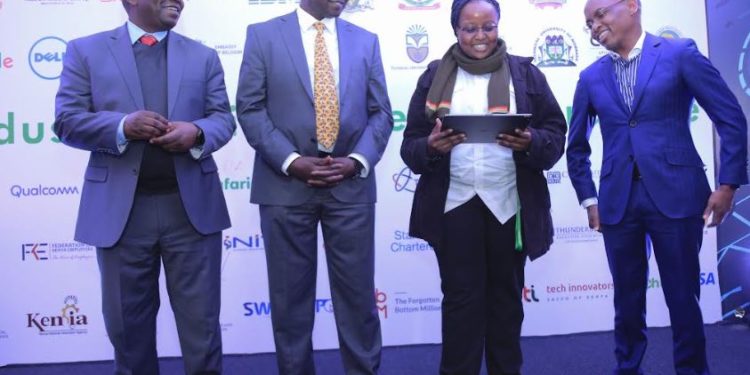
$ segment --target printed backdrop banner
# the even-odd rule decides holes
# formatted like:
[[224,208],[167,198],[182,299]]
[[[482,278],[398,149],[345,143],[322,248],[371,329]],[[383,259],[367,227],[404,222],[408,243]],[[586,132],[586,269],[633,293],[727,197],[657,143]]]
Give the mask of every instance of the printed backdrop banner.
[[[3,167],[0,173],[0,271],[4,280],[0,293],[0,364],[104,360],[113,358],[102,320],[99,277],[94,248],[72,240],[87,153],[62,145],[52,132],[55,96],[67,40],[120,26],[127,18],[119,0],[0,0],[0,155]],[[408,218],[417,178],[398,157],[408,104],[419,75],[455,41],[449,20],[451,2],[447,0],[352,0],[342,17],[378,34],[394,116],[395,127],[383,160],[377,165],[378,193],[376,228],[376,295],[385,346],[440,342],[440,293],[437,265],[431,248],[425,242],[408,236]],[[526,318],[522,333],[526,336],[609,330],[613,327],[612,284],[600,235],[588,229],[585,212],[579,207],[563,160],[546,174],[551,192],[556,238],[549,255],[529,264],[523,296]],[[249,187],[258,181],[251,181],[253,153],[239,130],[231,143],[215,154],[233,225],[223,233],[222,292],[222,331],[225,354],[274,352],[268,297],[263,237],[260,231],[257,206],[249,204]],[[501,0],[500,34],[508,43],[510,53],[534,57],[546,76],[564,112],[570,117],[572,98],[579,71],[605,52],[590,42],[583,16],[584,0]],[[185,8],[176,30],[218,50],[225,70],[229,96],[234,102],[247,25],[292,11],[298,4],[296,0],[184,0]],[[643,0],[644,27],[656,35],[694,38],[703,53],[707,53],[705,4],[702,0]],[[715,230],[706,230],[701,260],[702,306],[706,322],[721,320],[720,295],[718,290]],[[314,339],[316,350],[338,347],[323,251],[320,249]],[[695,106],[690,126],[712,182],[714,177],[712,128],[702,109]],[[178,356],[180,352],[169,301],[162,285],[162,307],[158,321],[158,349],[161,356]],[[669,325],[658,271],[652,258],[648,298],[648,323],[653,326]],[[601,140],[597,129],[592,136],[595,176],[601,163]]]
[[[707,7],[709,47],[714,65],[721,71],[743,108],[746,117],[750,117],[750,21],[750,13],[747,2],[739,0],[721,2],[709,1]],[[734,210],[718,231],[718,268],[721,275],[721,294],[723,318],[732,318],[737,313],[741,317],[750,306],[750,219],[750,192],[746,187],[737,191],[735,199],[736,205]]]

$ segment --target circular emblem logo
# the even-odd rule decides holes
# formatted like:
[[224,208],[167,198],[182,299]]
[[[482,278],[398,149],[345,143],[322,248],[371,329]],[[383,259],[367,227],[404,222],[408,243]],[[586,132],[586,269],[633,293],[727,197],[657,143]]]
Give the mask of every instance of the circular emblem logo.
[[32,46],[29,52],[28,59],[29,65],[32,71],[38,76],[43,79],[52,80],[60,78],[62,68],[62,60],[66,50],[67,42],[60,38],[52,36],[48,36],[36,41]]
[[574,39],[568,32],[560,28],[550,28],[543,31],[534,43],[534,59],[537,66],[542,67],[569,67],[576,66],[578,61],[578,48]]
[[682,38],[683,33],[678,29],[672,26],[665,26],[656,31],[656,35],[657,35],[664,38],[671,39],[675,39]]

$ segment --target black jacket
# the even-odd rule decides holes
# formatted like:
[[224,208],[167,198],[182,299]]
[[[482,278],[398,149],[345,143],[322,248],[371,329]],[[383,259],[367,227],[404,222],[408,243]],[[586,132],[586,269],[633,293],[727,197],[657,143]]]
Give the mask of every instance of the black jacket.
[[[550,196],[543,170],[549,169],[557,162],[564,152],[566,125],[564,116],[542,72],[531,63],[531,58],[508,55],[511,77],[515,91],[517,113],[532,113],[530,127],[532,142],[527,152],[514,152],[516,167],[517,187],[521,205],[524,250],[532,260],[547,252],[553,240],[554,230],[550,213]],[[427,153],[427,138],[434,126],[427,121],[425,114],[426,97],[440,62],[436,60],[430,63],[419,79],[410,103],[400,156],[413,172],[421,175],[414,196],[410,221],[410,235],[426,240],[432,247],[439,247],[442,234],[442,221],[450,178],[450,154],[436,160],[430,158]]]

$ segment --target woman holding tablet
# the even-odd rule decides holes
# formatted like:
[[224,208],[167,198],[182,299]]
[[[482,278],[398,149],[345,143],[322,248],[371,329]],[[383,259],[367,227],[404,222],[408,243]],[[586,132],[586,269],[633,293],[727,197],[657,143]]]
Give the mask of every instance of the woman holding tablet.
[[[532,59],[507,54],[505,42],[498,37],[499,5],[496,0],[453,0],[451,23],[458,42],[450,47],[441,60],[432,62],[420,77],[411,101],[401,151],[402,158],[412,171],[421,175],[414,197],[410,223],[410,235],[426,240],[435,249],[442,283],[442,325],[443,343],[440,374],[479,374],[482,360],[485,353],[488,374],[519,374],[521,367],[520,331],[523,318],[522,293],[526,257],[536,259],[549,249],[553,236],[549,194],[543,170],[552,168],[564,151],[566,125],[564,117],[542,73],[530,63]],[[531,113],[531,120],[525,130],[518,129],[512,134],[499,134],[496,143],[465,143],[465,135],[442,129],[441,119],[447,114],[486,115],[494,113]]]

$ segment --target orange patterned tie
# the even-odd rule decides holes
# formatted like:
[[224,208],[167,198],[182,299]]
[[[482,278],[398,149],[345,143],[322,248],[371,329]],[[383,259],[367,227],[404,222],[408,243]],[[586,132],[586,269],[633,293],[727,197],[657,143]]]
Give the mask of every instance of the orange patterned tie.
[[333,70],[326,47],[323,35],[325,25],[321,22],[317,22],[313,24],[317,32],[315,40],[314,61],[314,97],[316,117],[316,135],[319,143],[328,150],[332,148],[336,141],[339,130],[339,103],[336,91],[334,75]]

